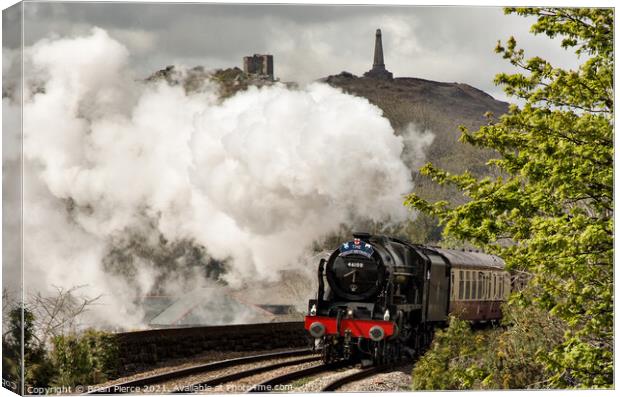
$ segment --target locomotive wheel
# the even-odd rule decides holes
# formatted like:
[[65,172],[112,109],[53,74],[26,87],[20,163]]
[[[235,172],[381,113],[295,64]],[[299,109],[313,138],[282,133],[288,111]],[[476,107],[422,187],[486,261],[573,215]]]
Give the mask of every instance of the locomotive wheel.
[[398,341],[397,340],[394,344],[395,349],[394,354],[394,362],[398,362],[402,360],[404,357],[403,358],[403,353],[402,344]]
[[400,354],[399,343],[396,341],[389,341],[391,342],[387,343],[386,350],[386,363],[394,363],[399,361],[400,359]]
[[426,348],[429,348],[432,343],[434,336],[435,331],[435,327],[432,325],[430,325],[428,331],[428,340]]
[[419,357],[422,349],[423,343],[423,337],[424,339],[423,331],[420,326],[416,326],[413,330],[413,336],[412,341],[413,347],[415,354],[416,357]]
[[321,352],[322,361],[325,363],[329,363],[330,356],[329,347],[329,346],[325,344],[324,345]]
[[374,351],[374,355],[373,360],[376,366],[377,365],[382,365],[387,363],[388,362],[389,354],[388,347],[386,341],[379,341],[381,342],[376,342]]
[[433,338],[434,334],[434,326],[426,324],[427,325],[419,325],[415,327],[412,331],[413,335],[411,344],[414,350],[416,358],[423,355],[425,351],[429,348]]
[[421,350],[421,354],[423,354],[426,350],[430,344],[430,336],[428,327],[424,327],[422,343]]
[[335,346],[328,340],[324,340],[323,342],[322,357],[323,362],[327,364],[336,361],[336,359],[338,355]]
[[421,347],[421,353],[424,353],[430,346],[432,342],[434,335],[434,326],[432,325],[427,325],[424,327],[423,338],[423,343]]

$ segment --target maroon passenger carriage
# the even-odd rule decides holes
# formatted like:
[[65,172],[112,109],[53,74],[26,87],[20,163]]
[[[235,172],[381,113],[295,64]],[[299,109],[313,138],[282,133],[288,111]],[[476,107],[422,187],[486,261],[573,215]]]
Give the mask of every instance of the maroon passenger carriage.
[[316,348],[321,350],[324,362],[354,358],[378,364],[398,360],[404,355],[419,355],[430,343],[434,329],[446,324],[449,312],[474,323],[501,319],[500,306],[510,292],[510,274],[504,270],[504,261],[498,257],[481,253],[451,250],[413,244],[393,237],[356,233],[353,240],[343,244],[326,259],[321,259],[318,270],[318,291],[316,299],[309,300],[308,314],[305,318],[305,327],[314,339]]

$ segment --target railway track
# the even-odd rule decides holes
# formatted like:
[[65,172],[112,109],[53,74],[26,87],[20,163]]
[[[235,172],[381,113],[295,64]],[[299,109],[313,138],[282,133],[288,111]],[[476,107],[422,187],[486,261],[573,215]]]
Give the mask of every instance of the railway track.
[[364,369],[352,374],[342,377],[331,382],[322,388],[321,391],[335,391],[347,384],[360,380],[364,379],[373,375],[387,370],[393,368],[394,364],[386,364],[388,365],[377,366]]
[[[303,378],[329,372],[343,368],[352,364],[350,361],[341,361],[335,363],[318,365],[272,378],[260,384],[255,385],[248,393],[276,391],[285,390],[281,387]],[[393,363],[362,369],[352,374],[341,377],[329,383],[321,388],[320,391],[335,391],[343,386],[356,381],[361,380],[390,369],[397,365]]]
[[247,392],[249,393],[262,392],[277,391],[280,386],[289,384],[294,381],[309,376],[311,376],[326,372],[333,371],[342,368],[351,364],[351,362],[343,360],[338,362],[327,364],[321,364],[297,371],[274,377],[256,385]]
[[259,367],[233,374],[215,378],[205,382],[193,384],[174,392],[186,392],[198,391],[202,388],[232,381],[258,373],[296,364],[299,364],[318,360],[318,356],[313,354],[312,349],[299,349],[280,352],[242,357],[214,362],[190,367],[118,383],[103,387],[90,391],[84,394],[121,394],[141,392],[152,392],[158,390],[147,387],[150,385],[154,385],[198,374],[207,374],[214,371],[234,367],[240,365],[270,360],[312,355],[311,357],[307,357],[292,361],[286,361]]
[[[91,391],[84,394],[121,394],[145,392],[150,394],[157,393],[198,393],[219,391],[214,389],[222,385],[250,378],[257,375],[288,367],[294,368],[306,364],[319,361],[320,357],[313,353],[311,349],[300,349],[281,352],[247,356],[204,364],[167,372],[114,384]],[[248,391],[238,387],[233,390],[238,393],[244,390],[249,393],[264,392],[291,391],[285,387],[296,381],[304,378],[332,372],[353,365],[351,361],[342,360],[334,363],[326,364],[321,363],[295,371],[291,371],[262,381],[249,387]],[[320,391],[335,391],[345,385],[368,377],[393,367],[395,363],[358,370],[360,371],[339,378],[322,387]],[[182,385],[183,378],[195,375],[204,376],[209,376],[212,372],[214,376],[202,381],[189,383],[169,389],[160,386],[168,382],[180,381]],[[257,363],[266,362],[265,364],[243,369],[244,365]],[[227,369],[228,373],[218,375],[217,371]],[[238,366],[242,367],[238,371],[230,372]]]
[[238,380],[251,377],[251,376],[270,371],[286,367],[298,365],[318,360],[319,356],[313,356],[290,361],[279,362],[249,369],[247,370],[214,378],[203,382],[195,383],[186,387],[180,388],[173,393],[193,393],[206,391],[210,391],[214,387]]

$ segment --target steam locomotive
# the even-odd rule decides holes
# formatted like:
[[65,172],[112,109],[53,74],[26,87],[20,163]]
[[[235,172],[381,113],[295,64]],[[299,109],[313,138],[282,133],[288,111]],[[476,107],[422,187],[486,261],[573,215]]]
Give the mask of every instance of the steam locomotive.
[[475,323],[494,321],[501,319],[500,305],[510,293],[510,274],[504,270],[504,261],[497,256],[480,253],[444,249],[414,244],[392,237],[355,232],[352,241],[345,242],[326,259],[321,260],[318,267],[318,295],[309,301],[308,314],[305,318],[305,328],[314,339],[316,349],[320,349],[325,363],[343,359],[357,359],[367,364],[380,364],[398,360],[405,356],[418,356],[429,345],[436,327],[445,326],[449,313]]

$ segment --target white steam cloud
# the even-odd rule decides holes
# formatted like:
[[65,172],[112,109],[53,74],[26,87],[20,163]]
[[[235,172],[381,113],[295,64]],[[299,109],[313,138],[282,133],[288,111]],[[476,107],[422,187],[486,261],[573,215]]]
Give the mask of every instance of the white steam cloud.
[[[379,110],[365,99],[348,95],[325,84],[312,84],[300,89],[290,89],[281,84],[260,88],[251,88],[221,102],[216,87],[206,84],[203,89],[189,94],[180,86],[139,82],[128,67],[129,52],[102,29],[93,29],[89,36],[40,41],[25,51],[30,92],[25,92],[24,125],[24,219],[26,290],[37,291],[54,286],[88,285],[90,295],[103,294],[102,303],[91,314],[99,324],[134,326],[140,324],[142,312],[136,302],[159,282],[164,290],[188,288],[188,281],[198,286],[197,275],[162,280],[156,269],[146,260],[139,261],[129,283],[123,274],[111,272],[103,264],[114,242],[131,232],[145,235],[144,239],[187,240],[205,248],[210,257],[228,263],[223,279],[236,288],[249,281],[276,281],[283,270],[301,270],[306,263],[302,258],[314,241],[359,218],[380,221],[402,221],[409,215],[402,205],[402,195],[412,191],[411,172],[401,157],[405,144]],[[423,157],[422,148],[433,140],[426,135],[416,141],[411,130],[406,136],[416,158]]]

